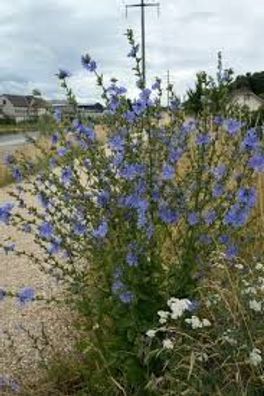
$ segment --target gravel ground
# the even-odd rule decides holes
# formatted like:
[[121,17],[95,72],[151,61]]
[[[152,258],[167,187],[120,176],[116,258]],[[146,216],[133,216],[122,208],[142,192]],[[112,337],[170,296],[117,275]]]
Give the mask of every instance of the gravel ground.
[[[45,361],[53,351],[65,353],[70,347],[72,335],[70,317],[66,307],[48,304],[42,301],[35,301],[23,306],[14,298],[6,298],[0,302],[0,387],[1,385],[1,376],[16,378],[28,375],[30,380],[40,361]],[[19,257],[12,252],[7,255],[0,248],[0,287],[15,293],[24,287],[30,286],[36,289],[36,293],[46,298],[54,297],[62,299],[63,292],[62,287],[57,284],[56,280],[44,273],[34,264],[24,257]],[[21,233],[12,227],[0,224],[0,244],[10,237],[16,241],[17,248],[36,253],[40,258],[41,253],[29,234]],[[10,188],[0,189],[0,203],[12,201],[7,192]]]

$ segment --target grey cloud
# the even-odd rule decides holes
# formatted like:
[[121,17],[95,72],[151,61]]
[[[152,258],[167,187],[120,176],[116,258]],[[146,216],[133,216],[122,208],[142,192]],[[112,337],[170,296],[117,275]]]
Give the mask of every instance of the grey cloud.
[[[100,96],[95,84],[81,69],[80,60],[81,54],[88,51],[96,58],[107,78],[116,75],[123,82],[127,82],[132,90],[131,79],[127,76],[132,61],[126,58],[128,47],[125,39],[122,35],[128,26],[133,27],[139,38],[140,18],[139,10],[131,10],[127,20],[124,15],[124,7],[121,0],[102,0],[95,2],[91,0],[47,0],[43,1],[29,0],[14,0],[0,3],[0,43],[1,49],[0,72],[0,91],[8,90],[14,93],[22,93],[38,86],[46,95],[54,97],[61,94],[54,75],[59,67],[64,67],[72,71],[76,77],[72,79],[72,84],[83,100],[92,100]],[[168,68],[174,73],[178,88],[182,93],[191,83],[196,71],[214,68],[217,50],[223,49],[227,66],[232,66],[237,73],[258,70],[263,67],[264,50],[261,46],[263,27],[264,8],[260,0],[239,0],[239,10],[236,1],[224,0],[177,0],[161,0],[161,14],[158,20],[155,10],[147,9],[147,61],[149,78],[159,75],[164,76]]]

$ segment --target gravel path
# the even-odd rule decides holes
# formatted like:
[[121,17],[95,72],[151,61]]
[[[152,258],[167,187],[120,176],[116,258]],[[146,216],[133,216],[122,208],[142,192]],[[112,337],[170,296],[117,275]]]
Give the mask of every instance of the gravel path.
[[[40,360],[46,359],[52,351],[65,353],[70,347],[69,337],[71,339],[71,325],[69,320],[70,316],[65,307],[48,304],[42,301],[35,301],[23,306],[14,298],[6,298],[0,302],[0,385],[1,383],[1,376],[19,379],[23,374],[23,378],[28,373],[30,379]],[[0,248],[0,288],[9,290],[15,293],[24,287],[30,286],[36,289],[37,294],[49,298],[53,296],[57,297],[62,296],[62,287],[59,287],[56,280],[44,273],[34,264],[24,257],[19,257],[12,252],[7,255]],[[0,244],[9,237],[15,240],[18,248],[41,255],[38,247],[34,242],[30,234],[21,233],[11,226],[6,226],[0,223]],[[7,192],[10,188],[0,189],[0,204],[4,202],[10,202],[11,200]]]

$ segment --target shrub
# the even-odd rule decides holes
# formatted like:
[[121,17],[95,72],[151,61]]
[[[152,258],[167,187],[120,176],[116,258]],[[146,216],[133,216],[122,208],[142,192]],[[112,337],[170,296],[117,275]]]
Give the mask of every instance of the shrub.
[[[170,90],[170,107],[164,111],[162,104],[162,82],[158,77],[150,89],[145,88],[142,80],[138,48],[130,29],[127,34],[131,49],[129,56],[134,58],[139,97],[133,101],[126,96],[126,90],[115,78],[105,88],[102,75],[98,73],[96,62],[88,55],[82,56],[82,63],[86,70],[95,74],[108,108],[108,115],[105,120],[108,133],[106,143],[98,140],[92,125],[84,124],[78,111],[73,93],[67,83],[69,72],[60,69],[58,76],[76,113],[75,121],[60,121],[60,114],[56,114],[58,121],[57,131],[51,138],[51,149],[46,154],[48,163],[36,178],[31,177],[35,164],[8,159],[12,170],[19,183],[12,195],[28,214],[24,216],[6,204],[0,207],[0,220],[32,233],[43,252],[44,259],[17,250],[17,254],[27,256],[68,286],[72,296],[70,303],[77,307],[81,315],[79,327],[84,337],[78,346],[86,375],[83,390],[76,394],[111,395],[123,394],[140,395],[158,394],[148,386],[151,379],[160,377],[164,370],[163,358],[147,360],[144,346],[145,334],[155,323],[156,313],[170,297],[196,299],[209,256],[220,246],[231,262],[239,253],[243,255],[253,239],[243,230],[253,218],[252,213],[257,201],[257,192],[254,186],[254,173],[264,171],[263,147],[256,131],[248,128],[244,122],[233,118],[223,118],[220,113],[214,117],[206,111],[196,119],[188,119],[180,109],[177,99]],[[29,192],[38,198],[42,208],[30,206],[24,197]]]

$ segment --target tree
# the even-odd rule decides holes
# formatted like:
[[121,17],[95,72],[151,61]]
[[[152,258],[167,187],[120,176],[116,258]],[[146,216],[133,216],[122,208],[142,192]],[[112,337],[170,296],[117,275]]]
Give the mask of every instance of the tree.
[[257,95],[259,95],[264,94],[264,71],[260,71],[262,72],[256,72],[252,74],[249,72],[244,75],[238,75],[232,85],[232,89],[241,89],[245,88],[249,89],[255,93]]
[[32,91],[32,95],[35,97],[41,97],[42,96],[41,91],[37,89],[33,89]]

